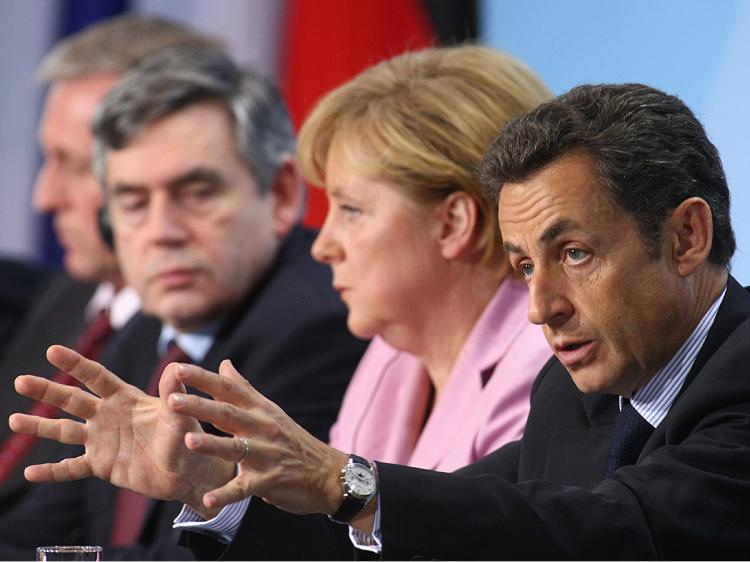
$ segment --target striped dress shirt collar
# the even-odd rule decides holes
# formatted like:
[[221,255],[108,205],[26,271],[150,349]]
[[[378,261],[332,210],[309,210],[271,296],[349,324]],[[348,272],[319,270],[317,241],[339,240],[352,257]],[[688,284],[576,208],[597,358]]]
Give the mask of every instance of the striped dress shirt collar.
[[[726,288],[713,303],[691,334],[668,363],[654,375],[652,379],[642,388],[637,391],[631,400],[634,409],[654,427],[658,427],[665,417],[683,385],[690,371],[716,317],[720,305],[726,293]],[[620,410],[624,399],[620,396]]]

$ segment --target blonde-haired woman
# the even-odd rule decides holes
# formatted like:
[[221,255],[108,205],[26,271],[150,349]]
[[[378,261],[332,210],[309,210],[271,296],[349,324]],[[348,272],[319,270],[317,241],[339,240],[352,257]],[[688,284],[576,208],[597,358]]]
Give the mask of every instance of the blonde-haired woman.
[[552,94],[528,68],[508,55],[478,45],[410,52],[376,65],[324,97],[301,128],[297,153],[302,174],[313,183],[325,186],[330,204],[326,221],[313,248],[314,257],[332,267],[334,284],[349,309],[348,326],[357,337],[374,338],[351,382],[330,440],[331,446],[372,459],[448,471],[464,466],[522,434],[529,406],[529,392],[534,377],[551,353],[539,329],[525,319],[528,299],[525,286],[511,277],[498,228],[496,204],[483,195],[473,168],[507,120],[534,107]]

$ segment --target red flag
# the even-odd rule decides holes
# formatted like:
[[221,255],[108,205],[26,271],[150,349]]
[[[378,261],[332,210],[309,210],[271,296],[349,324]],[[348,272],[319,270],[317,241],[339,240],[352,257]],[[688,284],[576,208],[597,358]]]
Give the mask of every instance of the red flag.
[[[421,0],[287,0],[284,37],[286,42],[282,47],[281,84],[295,125],[298,129],[313,106],[325,93],[343,83],[367,67],[405,51],[419,49],[437,43],[434,30]],[[321,226],[326,212],[325,195],[319,190],[312,188],[305,223],[312,226]]]

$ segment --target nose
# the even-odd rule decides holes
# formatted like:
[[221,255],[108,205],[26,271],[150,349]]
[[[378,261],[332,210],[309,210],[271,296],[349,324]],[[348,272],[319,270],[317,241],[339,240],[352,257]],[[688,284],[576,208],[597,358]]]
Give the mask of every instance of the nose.
[[340,245],[337,240],[331,211],[330,208],[322,227],[312,246],[311,252],[314,259],[319,262],[330,265],[342,258],[342,250]]
[[557,276],[537,269],[529,283],[529,301],[528,318],[530,322],[540,325],[547,325],[553,328],[559,327],[566,323],[572,316],[575,309],[567,295],[567,282]]
[[36,178],[32,199],[33,206],[38,212],[45,213],[51,213],[59,209],[62,205],[65,197],[66,189],[66,185],[59,164],[49,158],[45,158],[39,171]]
[[150,203],[145,228],[153,241],[158,244],[173,245],[182,243],[185,239],[187,235],[185,211],[171,199],[168,194],[154,194]]

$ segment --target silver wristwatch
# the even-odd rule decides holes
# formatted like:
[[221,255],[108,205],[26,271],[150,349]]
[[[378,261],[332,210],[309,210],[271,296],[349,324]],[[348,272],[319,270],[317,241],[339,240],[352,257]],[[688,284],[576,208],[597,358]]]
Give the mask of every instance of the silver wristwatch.
[[341,505],[335,513],[329,516],[331,520],[341,523],[349,523],[369,502],[375,495],[377,491],[377,476],[374,468],[366,459],[350,453],[347,463],[341,470],[340,474],[343,490],[343,500]]

